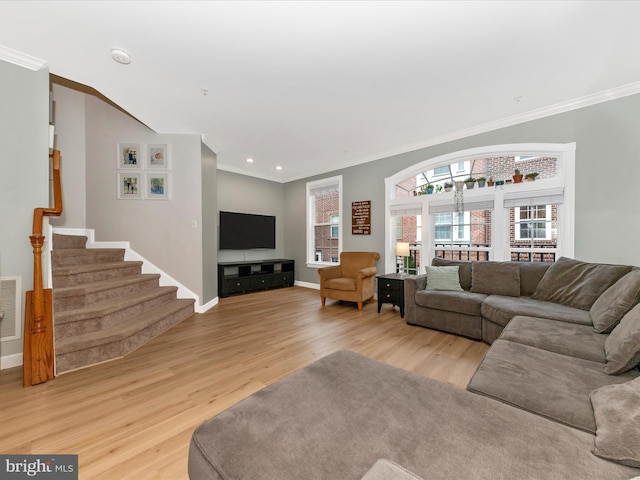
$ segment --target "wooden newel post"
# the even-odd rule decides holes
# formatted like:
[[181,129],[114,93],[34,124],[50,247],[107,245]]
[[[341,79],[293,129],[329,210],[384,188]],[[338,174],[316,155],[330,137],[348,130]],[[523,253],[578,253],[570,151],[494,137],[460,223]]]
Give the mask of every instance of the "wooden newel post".
[[33,247],[34,261],[34,291],[27,291],[26,298],[24,344],[23,349],[23,386],[35,385],[54,378],[53,339],[52,302],[52,291],[48,289],[44,290],[42,286],[42,249],[45,239],[44,235],[31,235],[30,239]]
[[42,249],[46,238],[42,234],[44,216],[59,216],[62,212],[62,201],[60,171],[60,151],[54,150],[52,154],[53,166],[54,208],[34,208],[32,234],[30,238],[33,249],[34,261],[34,290],[26,292],[23,355],[23,386],[34,385],[48,381],[54,377],[53,313],[52,304],[52,289],[43,289],[42,260]]

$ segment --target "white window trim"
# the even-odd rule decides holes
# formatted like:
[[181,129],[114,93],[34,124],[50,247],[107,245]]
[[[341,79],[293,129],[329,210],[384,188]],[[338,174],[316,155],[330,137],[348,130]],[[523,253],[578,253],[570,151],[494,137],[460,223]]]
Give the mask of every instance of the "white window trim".
[[[575,143],[561,144],[537,143],[529,144],[509,144],[480,147],[455,152],[432,158],[411,166],[385,179],[385,271],[395,271],[395,234],[390,212],[392,205],[411,203],[422,209],[422,225],[432,225],[429,221],[429,202],[437,199],[453,198],[453,192],[415,197],[395,197],[397,183],[411,176],[417,175],[441,165],[461,162],[480,157],[503,156],[507,155],[556,157],[558,161],[558,175],[552,179],[542,179],[525,183],[525,188],[533,190],[542,190],[552,188],[563,188],[564,194],[563,204],[558,205],[558,221],[561,225],[558,234],[558,254],[573,258],[575,247]],[[524,184],[510,184],[495,189],[495,207],[493,211],[493,225],[498,228],[492,228],[492,260],[508,261],[510,257],[509,239],[502,229],[509,228],[508,209],[502,208],[504,194],[518,191]],[[430,262],[434,254],[432,232],[423,232],[421,257],[426,262]],[[486,189],[465,190],[465,200],[480,196]]]
[[306,183],[306,205],[307,219],[306,217],[307,245],[306,266],[310,268],[321,268],[327,266],[336,265],[336,263],[328,262],[320,262],[316,260],[314,229],[315,221],[314,223],[315,213],[313,210],[314,206],[310,199],[310,191],[327,186],[338,185],[339,199],[339,216],[340,220],[339,227],[338,250],[338,255],[342,252],[343,246],[344,229],[342,223],[344,221],[343,210],[343,186],[342,175],[340,175]]

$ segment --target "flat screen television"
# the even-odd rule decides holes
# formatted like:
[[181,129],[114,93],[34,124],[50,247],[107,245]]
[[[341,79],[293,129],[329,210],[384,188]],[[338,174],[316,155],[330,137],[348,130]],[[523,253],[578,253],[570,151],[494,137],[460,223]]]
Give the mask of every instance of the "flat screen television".
[[219,228],[219,249],[243,250],[248,249],[276,249],[275,231],[276,217],[274,216],[220,211]]

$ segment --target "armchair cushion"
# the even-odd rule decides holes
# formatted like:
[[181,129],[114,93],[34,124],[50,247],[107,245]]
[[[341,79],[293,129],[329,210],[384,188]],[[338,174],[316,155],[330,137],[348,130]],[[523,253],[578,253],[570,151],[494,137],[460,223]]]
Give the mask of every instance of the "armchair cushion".
[[357,288],[357,283],[356,279],[352,278],[341,277],[341,278],[328,279],[325,283],[325,288],[330,289],[345,291],[355,291]]

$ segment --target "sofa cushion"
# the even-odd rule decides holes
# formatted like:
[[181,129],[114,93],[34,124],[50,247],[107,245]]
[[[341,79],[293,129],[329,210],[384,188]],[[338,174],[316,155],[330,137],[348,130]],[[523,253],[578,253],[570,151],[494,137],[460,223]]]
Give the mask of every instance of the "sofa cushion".
[[430,308],[451,312],[456,312],[476,316],[480,316],[482,303],[488,296],[484,294],[477,294],[466,291],[431,291],[424,290],[416,292],[415,303],[420,306]]
[[632,270],[605,291],[594,303],[590,311],[591,318],[596,332],[601,333],[609,333],[620,321],[623,316],[632,308],[640,302],[640,270]]
[[432,290],[457,291],[463,291],[463,290],[460,284],[459,275],[459,266],[426,266],[427,280],[425,290]]
[[613,330],[604,343],[606,358],[605,372],[609,374],[618,374],[629,370],[637,366],[640,361],[640,305],[637,305],[623,317],[619,324]]
[[502,332],[500,338],[506,340],[538,348],[549,351],[604,364],[606,362],[604,346],[607,335],[594,333],[591,326],[565,322],[554,320],[524,316],[516,316],[509,323]]
[[520,283],[521,287],[520,296],[532,296],[537,287],[547,270],[554,263],[548,262],[514,262],[520,266]]
[[496,262],[489,261],[485,262],[472,262],[472,281],[471,292],[476,293],[503,295],[515,297],[520,297],[520,268],[518,264],[511,262]]
[[623,276],[631,270],[631,266],[589,263],[567,258],[562,256],[547,270],[531,298],[562,304],[585,310],[589,310],[600,295]]
[[591,391],[605,385],[621,383],[631,380],[640,375],[639,371],[630,371],[617,376],[605,374],[601,363],[576,358],[501,339],[494,342],[469,383],[467,389],[490,397],[556,421],[591,433],[595,433],[595,423],[589,395]]
[[590,397],[593,407],[596,429],[595,447],[592,452],[598,456],[625,465],[640,468],[640,422],[640,378],[622,384],[605,386],[591,392]]
[[465,290],[469,291],[471,289],[472,277],[472,262],[468,261],[462,261],[443,259],[435,257],[432,261],[433,266],[459,266],[459,276],[461,287]]
[[555,320],[592,326],[589,312],[560,304],[533,299],[529,297],[519,297],[517,298],[505,296],[491,295],[483,302],[481,309],[482,315],[485,319],[505,327],[514,316],[521,315],[535,317],[547,318]]
[[361,480],[422,480],[421,478],[395,463],[385,459],[379,459],[367,473],[363,476]]

